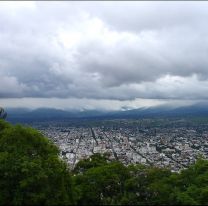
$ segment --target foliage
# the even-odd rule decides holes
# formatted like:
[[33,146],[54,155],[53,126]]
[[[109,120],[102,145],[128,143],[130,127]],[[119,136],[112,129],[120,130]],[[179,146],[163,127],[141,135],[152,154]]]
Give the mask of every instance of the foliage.
[[0,119],[6,119],[7,115],[7,114],[3,108],[1,106],[0,109]]
[[124,193],[124,185],[126,180],[129,176],[129,174],[127,168],[122,164],[118,162],[110,162],[112,163],[104,164],[104,165],[88,169],[84,174],[80,174],[74,177],[76,188],[79,193],[78,204],[97,204],[95,205],[104,204],[113,204],[117,203]]
[[77,163],[74,169],[74,172],[77,173],[82,173],[91,168],[94,168],[99,166],[106,165],[108,160],[107,154],[102,155],[98,153],[95,154],[90,157],[91,158],[81,160]]
[[59,151],[58,151],[57,147],[39,133],[31,128],[24,128],[18,125],[16,126],[12,126],[0,120],[0,126],[1,130],[0,135],[0,205],[34,205],[43,204],[47,205],[68,204],[73,203],[72,197],[71,180],[70,174],[65,163],[60,160],[58,156]]
[[79,205],[93,204],[100,205],[169,205],[207,205],[208,201],[208,160],[198,159],[196,163],[189,168],[179,173],[173,173],[167,169],[152,167],[148,167],[140,164],[134,165],[130,165],[127,167],[120,163],[104,161],[102,156],[97,155],[81,162],[78,166],[82,166],[82,172],[79,170],[74,171],[75,175],[73,178],[76,195],[76,200]]

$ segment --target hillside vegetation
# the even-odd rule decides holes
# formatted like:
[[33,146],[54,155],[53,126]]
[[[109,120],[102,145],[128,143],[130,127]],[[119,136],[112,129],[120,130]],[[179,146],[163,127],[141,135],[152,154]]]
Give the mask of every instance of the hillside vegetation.
[[127,167],[121,163],[116,161],[109,161],[108,156],[106,155],[95,154],[88,159],[80,161],[73,171],[69,171],[65,162],[58,157],[59,151],[55,145],[37,131],[31,128],[25,128],[19,125],[13,126],[0,119],[0,205],[76,205],[154,205],[197,205],[201,204],[208,205],[208,160],[198,159],[196,163],[180,173],[172,173],[167,169],[161,169],[153,167],[147,167],[143,165],[131,165]]

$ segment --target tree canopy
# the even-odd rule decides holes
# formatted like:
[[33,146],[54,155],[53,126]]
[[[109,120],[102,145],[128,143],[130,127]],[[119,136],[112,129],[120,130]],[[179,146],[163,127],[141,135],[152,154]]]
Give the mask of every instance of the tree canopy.
[[69,204],[73,203],[73,197],[71,185],[71,176],[66,165],[58,156],[59,151],[57,147],[35,130],[31,128],[24,128],[20,125],[12,126],[1,120],[0,123],[0,205],[33,205],[44,204],[46,205]]
[[86,160],[81,160],[74,169],[76,175],[73,176],[74,188],[76,195],[76,201],[78,205],[94,204],[97,205],[162,205],[208,205],[208,160],[198,159],[196,163],[185,170],[183,170],[179,173],[173,173],[168,169],[146,166],[140,164],[125,166],[117,161],[110,161],[105,157],[97,154]]

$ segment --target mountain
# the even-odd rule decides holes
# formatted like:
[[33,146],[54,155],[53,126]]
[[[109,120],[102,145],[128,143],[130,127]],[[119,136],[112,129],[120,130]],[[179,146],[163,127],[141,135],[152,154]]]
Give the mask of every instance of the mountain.
[[157,106],[158,107],[141,108],[129,110],[121,111],[108,112],[104,111],[92,110],[87,110],[81,111],[75,110],[69,111],[57,109],[49,108],[41,108],[33,110],[28,109],[24,108],[6,108],[8,115],[8,121],[15,122],[41,121],[56,120],[61,120],[86,119],[91,119],[95,118],[98,119],[131,118],[143,118],[166,117],[188,117],[199,116],[208,117],[208,104],[204,104],[200,103],[201,104],[195,104],[190,106],[186,106],[174,108],[167,105]]
[[137,118],[156,117],[192,117],[199,116],[208,117],[208,104],[200,103],[196,104],[193,104],[195,105],[176,107],[176,108],[166,105],[158,106],[156,107],[142,108],[130,110],[118,112],[113,115],[115,117]]
[[68,111],[59,109],[49,108],[40,108],[32,110],[31,109],[23,108],[7,108],[5,109],[8,115],[7,120],[14,123],[21,122],[27,122],[56,120],[68,120],[84,118],[93,118],[102,116],[107,113],[101,111],[93,110],[86,110],[82,111],[74,110]]

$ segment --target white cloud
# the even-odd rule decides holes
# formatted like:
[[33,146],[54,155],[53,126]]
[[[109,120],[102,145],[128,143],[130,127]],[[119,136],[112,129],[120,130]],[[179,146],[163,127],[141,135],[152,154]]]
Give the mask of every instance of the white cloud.
[[17,2],[0,2],[0,40],[1,44],[0,51],[1,58],[0,67],[0,97],[63,98],[74,98],[87,103],[87,99],[94,99],[97,103],[103,99],[107,101],[117,101],[121,100],[130,101],[137,98],[160,99],[207,99],[208,79],[208,61],[207,57],[208,45],[208,30],[206,25],[208,16],[207,2]]
[[6,107],[4,108],[20,107],[18,108],[25,107],[29,107],[33,109],[40,108],[53,108],[69,110],[100,110],[115,111],[125,109],[132,109],[148,107],[155,106],[163,105],[165,104],[174,107],[181,106],[190,105],[197,102],[198,101],[193,101],[187,100],[189,101],[175,100],[167,100],[153,99],[155,100],[147,99],[140,99],[138,98],[134,100],[126,100],[122,101],[116,100],[100,100],[81,98],[68,98],[64,99],[56,98],[16,98],[8,99],[4,98],[2,99],[1,100],[1,106]]
[[0,98],[9,97],[16,97],[20,96],[21,97],[27,89],[26,85],[23,84],[18,82],[16,78],[11,76],[0,76]]

